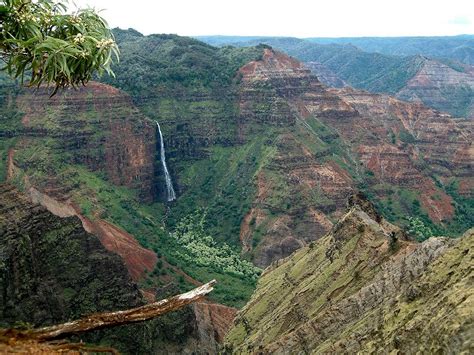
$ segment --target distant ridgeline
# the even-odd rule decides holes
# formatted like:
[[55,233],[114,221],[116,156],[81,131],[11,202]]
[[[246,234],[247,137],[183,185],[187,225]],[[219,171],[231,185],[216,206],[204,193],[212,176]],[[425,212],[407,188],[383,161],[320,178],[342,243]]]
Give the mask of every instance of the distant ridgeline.
[[474,65],[474,35],[461,35],[457,36],[414,37],[370,37],[348,38],[308,38],[309,41],[322,44],[336,43],[339,44],[352,44],[368,52],[376,52],[384,54],[401,56],[420,55],[436,58],[449,58],[467,64]]
[[[309,68],[327,85],[336,87],[341,84],[334,84],[334,75],[348,85],[376,93],[387,93],[408,101],[420,101],[433,108],[450,113],[456,117],[474,117],[474,44],[474,36],[465,35],[450,37],[351,38],[314,38],[302,39],[283,37],[232,37],[220,36],[198,37],[203,41],[215,45],[227,45],[246,46],[266,43],[291,55],[308,64]],[[326,80],[329,71],[331,80]]]

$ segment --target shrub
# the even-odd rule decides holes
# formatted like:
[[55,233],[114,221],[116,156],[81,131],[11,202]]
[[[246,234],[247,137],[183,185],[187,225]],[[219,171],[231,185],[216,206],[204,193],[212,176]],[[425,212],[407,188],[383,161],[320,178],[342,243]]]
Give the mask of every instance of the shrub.
[[409,225],[408,230],[408,234],[413,237],[418,241],[423,241],[433,236],[433,232],[430,227],[426,226],[425,224],[420,218],[416,217],[408,217]]
[[261,270],[248,261],[243,259],[225,243],[217,244],[211,236],[206,233],[204,227],[207,213],[203,210],[199,210],[194,213],[180,220],[177,225],[175,231],[171,235],[178,243],[182,247],[181,251],[176,251],[175,256],[190,264],[194,264],[199,266],[208,267],[214,271],[240,277],[256,280],[260,274]]

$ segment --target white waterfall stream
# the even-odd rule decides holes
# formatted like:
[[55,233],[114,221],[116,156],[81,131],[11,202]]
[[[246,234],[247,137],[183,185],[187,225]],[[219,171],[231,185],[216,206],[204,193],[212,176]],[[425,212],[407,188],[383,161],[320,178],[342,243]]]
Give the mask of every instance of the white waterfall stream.
[[165,176],[166,187],[167,195],[167,200],[168,202],[172,201],[176,199],[176,195],[173,186],[170,174],[169,173],[166,163],[165,149],[164,142],[161,130],[158,121],[155,121],[157,125],[159,131],[160,139],[160,157],[162,164]]

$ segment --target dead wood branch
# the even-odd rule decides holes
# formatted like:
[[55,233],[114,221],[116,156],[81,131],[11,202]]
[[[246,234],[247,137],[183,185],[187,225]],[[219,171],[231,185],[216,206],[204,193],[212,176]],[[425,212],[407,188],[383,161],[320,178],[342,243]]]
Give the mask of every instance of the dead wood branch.
[[122,311],[108,312],[92,314],[80,319],[61,324],[35,329],[25,332],[26,336],[39,341],[44,341],[82,332],[103,328],[144,321],[181,308],[202,298],[213,290],[213,285],[217,282],[213,280],[186,293],[174,296],[170,298],[159,301],[136,308]]

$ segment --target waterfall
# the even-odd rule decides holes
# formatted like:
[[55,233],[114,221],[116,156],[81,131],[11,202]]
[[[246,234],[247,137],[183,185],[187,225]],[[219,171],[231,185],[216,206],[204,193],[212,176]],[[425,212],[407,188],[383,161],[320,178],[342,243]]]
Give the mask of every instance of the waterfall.
[[168,202],[172,201],[176,199],[176,195],[173,186],[170,174],[169,173],[166,163],[165,154],[165,149],[164,142],[161,130],[158,121],[155,121],[157,125],[159,131],[160,139],[160,157],[162,164],[165,176],[166,187],[167,195],[167,200]]

